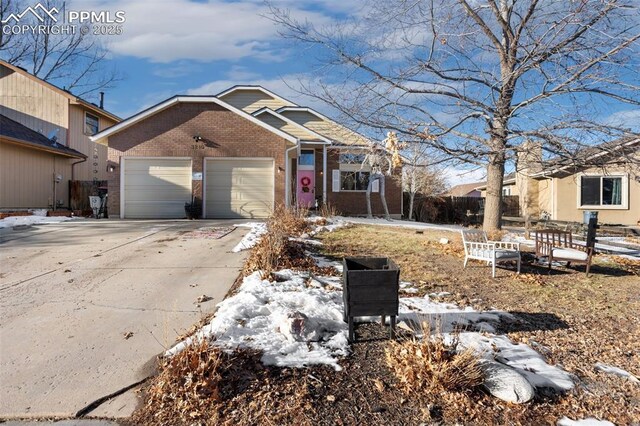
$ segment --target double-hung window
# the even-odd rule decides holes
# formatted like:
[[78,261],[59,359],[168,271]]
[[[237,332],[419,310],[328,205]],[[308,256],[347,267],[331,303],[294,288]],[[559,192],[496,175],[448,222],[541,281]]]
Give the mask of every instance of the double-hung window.
[[96,116],[87,112],[85,112],[84,134],[91,136],[96,134],[99,130],[99,118]]

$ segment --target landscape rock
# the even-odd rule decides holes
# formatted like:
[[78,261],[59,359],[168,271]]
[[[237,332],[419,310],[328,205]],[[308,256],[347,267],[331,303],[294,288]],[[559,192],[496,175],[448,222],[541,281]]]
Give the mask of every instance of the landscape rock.
[[524,403],[530,401],[535,395],[535,390],[525,377],[512,368],[503,364],[489,360],[482,360],[481,365],[485,378],[483,385],[491,395],[505,401],[513,403]]
[[449,244],[449,240],[446,238],[441,238],[439,242],[444,245],[445,244]]
[[317,322],[310,319],[305,314],[298,311],[288,312],[287,316],[280,321],[279,330],[282,334],[286,336],[289,340],[298,342],[307,341],[317,341],[321,340],[322,332],[321,328]]

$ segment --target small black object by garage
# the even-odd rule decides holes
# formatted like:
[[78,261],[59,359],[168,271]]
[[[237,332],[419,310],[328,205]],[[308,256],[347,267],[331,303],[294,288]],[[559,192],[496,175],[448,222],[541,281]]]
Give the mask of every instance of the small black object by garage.
[[390,316],[390,336],[394,338],[396,320],[399,306],[399,282],[400,270],[396,264],[388,258],[374,257],[351,257],[343,259],[343,286],[344,320],[349,324],[349,342],[355,342],[354,317],[367,316],[381,316],[381,324],[385,326],[385,316]]

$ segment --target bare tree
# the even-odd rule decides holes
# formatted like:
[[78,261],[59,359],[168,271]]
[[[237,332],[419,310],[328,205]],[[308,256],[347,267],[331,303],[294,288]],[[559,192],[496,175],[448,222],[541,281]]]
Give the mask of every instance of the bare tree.
[[403,169],[403,192],[409,193],[408,219],[411,220],[414,215],[416,196],[420,197],[425,196],[433,196],[443,193],[447,188],[447,183],[445,177],[435,166],[438,162],[428,145],[418,142],[404,142],[405,148],[403,152],[405,159]]
[[288,11],[272,7],[270,17],[280,26],[282,35],[308,48],[305,54],[315,53],[319,62],[319,77],[302,86],[302,91],[333,106],[347,120],[371,130],[396,131],[401,139],[416,139],[458,160],[487,167],[487,186],[484,226],[487,230],[500,229],[500,208],[505,167],[511,167],[524,141],[539,142],[544,150],[543,160],[553,156],[572,161],[583,161],[577,154],[581,149],[612,138],[639,134],[603,119],[604,107],[640,106],[638,60],[640,17],[636,0],[373,0],[355,18],[342,23],[322,27],[295,19]]
[[[108,52],[97,37],[90,34],[84,34],[79,30],[72,34],[55,34],[45,31],[23,31],[18,33],[3,29],[0,36],[0,58],[14,65],[22,67],[39,78],[62,87],[78,96],[84,96],[112,86],[118,79],[118,75],[114,68],[107,65]],[[20,0],[2,0],[0,7],[0,20],[5,20],[12,13],[20,13],[32,3]],[[49,27],[55,23],[50,15],[43,14],[41,23],[33,14],[26,14],[20,20],[20,26],[27,24]],[[63,11],[63,2],[59,0],[46,0],[39,2],[49,10],[54,8]]]

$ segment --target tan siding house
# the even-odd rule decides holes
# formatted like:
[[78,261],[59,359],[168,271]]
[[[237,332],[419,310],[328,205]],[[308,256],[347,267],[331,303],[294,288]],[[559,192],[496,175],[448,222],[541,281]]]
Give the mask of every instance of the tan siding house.
[[[13,65],[0,60],[0,117],[3,123],[0,133],[0,209],[8,210],[17,209],[69,207],[69,180],[102,180],[106,178],[106,148],[90,141],[89,136],[95,132],[115,124],[120,119],[106,111],[44,81]],[[86,125],[88,119],[90,123],[97,123],[97,128]]]
[[[585,166],[580,167],[550,162],[528,166],[526,161],[520,161],[522,169],[515,173],[515,179],[508,175],[503,184],[509,195],[518,195],[522,216],[528,215],[533,218],[547,217],[552,220],[575,222],[583,222],[585,212],[597,211],[599,223],[615,225],[640,225],[640,170],[638,154],[640,150],[640,139],[627,139],[606,143],[606,148],[595,147],[583,153]],[[486,192],[486,186],[477,188],[482,190],[482,197]],[[592,154],[600,150],[601,154]],[[586,164],[598,164],[590,167]]]

